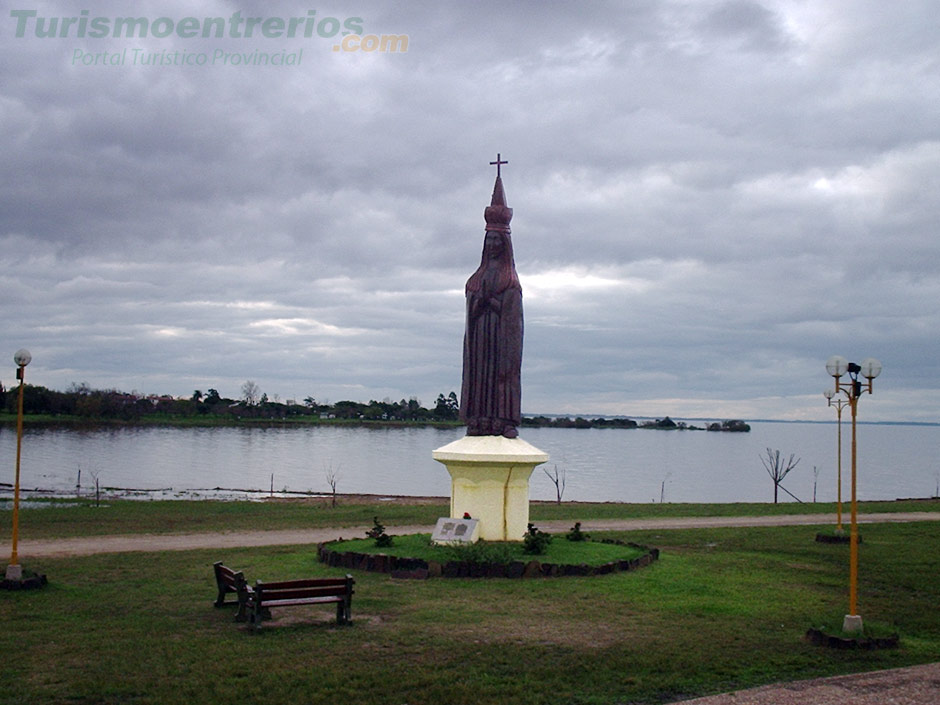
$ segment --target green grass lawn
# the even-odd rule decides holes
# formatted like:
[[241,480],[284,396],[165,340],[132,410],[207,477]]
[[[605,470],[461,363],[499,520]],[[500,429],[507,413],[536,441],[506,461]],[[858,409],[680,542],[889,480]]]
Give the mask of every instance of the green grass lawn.
[[[82,500],[53,500],[46,503],[53,507],[69,507],[58,509],[22,509],[20,513],[20,537],[37,539],[56,537],[145,533],[173,533],[368,526],[376,514],[386,526],[411,524],[433,526],[438,518],[447,515],[449,507],[446,499],[437,504],[418,504],[382,503],[358,504],[341,499],[337,507],[331,507],[328,499],[305,501],[187,501],[109,500],[96,507],[94,501]],[[643,504],[565,502],[557,503],[532,503],[530,511],[531,521],[611,519],[710,516],[745,516],[808,513],[829,515],[820,523],[828,523],[837,511],[834,503],[778,504],[746,503],[724,504]],[[861,502],[859,512],[940,511],[940,501]],[[10,510],[0,510],[0,541],[9,540],[11,528]],[[848,507],[844,519],[848,521]]]
[[[438,505],[368,504],[349,504],[341,502],[333,509],[328,500],[308,502],[284,501],[205,501],[170,500],[166,501],[130,500],[102,501],[100,506],[89,500],[66,500],[67,508],[29,508],[20,511],[20,539],[97,535],[149,533],[157,534],[319,528],[371,525],[374,515],[379,514],[387,525],[404,524],[434,525],[438,517],[445,515],[450,509],[445,501]],[[0,540],[9,540],[11,530],[10,511],[0,511]],[[53,507],[63,505],[61,500],[49,502]]]
[[[940,522],[866,525],[860,552],[859,608],[865,620],[900,632],[899,649],[869,652],[830,650],[803,642],[806,628],[840,618],[847,608],[848,546],[815,543],[816,526],[607,533],[603,535],[663,549],[660,561],[643,570],[591,578],[395,581],[386,575],[357,572],[352,628],[335,627],[332,608],[282,610],[257,634],[233,622],[231,609],[216,610],[211,564],[217,559],[245,572],[250,581],[342,574],[316,561],[314,546],[105,555],[24,562],[24,566],[47,574],[51,584],[36,592],[1,592],[0,703],[154,704],[239,702],[273,704],[360,702],[382,705],[460,703],[578,704],[597,703],[655,703],[780,681],[940,661],[940,583]],[[215,522],[213,503],[195,503],[209,513],[202,527]]]

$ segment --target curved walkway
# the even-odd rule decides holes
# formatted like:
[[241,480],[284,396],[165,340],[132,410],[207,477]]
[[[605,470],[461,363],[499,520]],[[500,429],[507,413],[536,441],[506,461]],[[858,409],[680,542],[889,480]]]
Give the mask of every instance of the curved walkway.
[[[341,538],[360,538],[370,527],[354,527],[318,529],[300,529],[242,532],[208,532],[192,534],[158,534],[76,537],[48,540],[22,540],[18,542],[18,553],[25,557],[59,557],[137,551],[158,551],[305,544],[314,544]],[[824,525],[832,521],[826,514],[747,517],[699,517],[582,521],[582,529],[586,531],[616,531],[701,528]],[[912,512],[908,513],[879,513],[858,515],[858,523],[940,521],[940,512]],[[398,526],[386,528],[388,533],[398,535],[430,532],[431,526]],[[571,528],[571,520],[538,522],[541,529],[552,532],[563,532]]]

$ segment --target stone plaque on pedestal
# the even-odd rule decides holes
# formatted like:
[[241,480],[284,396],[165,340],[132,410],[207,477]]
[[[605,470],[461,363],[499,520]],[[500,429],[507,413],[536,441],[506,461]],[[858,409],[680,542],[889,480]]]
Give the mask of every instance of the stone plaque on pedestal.
[[479,521],[475,519],[469,519],[439,518],[431,537],[432,542],[436,544],[468,544],[475,543],[479,537]]

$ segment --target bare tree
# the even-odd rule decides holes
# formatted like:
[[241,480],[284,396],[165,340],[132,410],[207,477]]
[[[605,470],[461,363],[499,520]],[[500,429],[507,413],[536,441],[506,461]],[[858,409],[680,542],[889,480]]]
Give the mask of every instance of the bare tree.
[[799,464],[800,458],[794,459],[794,454],[791,454],[788,460],[784,461],[779,450],[773,450],[768,447],[766,450],[767,458],[761,456],[761,460],[767,471],[774,483],[774,504],[778,503],[778,488],[781,489],[799,502],[802,501],[781,485],[782,480]]
[[99,479],[100,469],[94,466],[90,469],[90,473],[93,479],[95,491],[95,506],[100,508],[100,488]]
[[261,394],[260,388],[253,380],[248,380],[241,386],[242,397],[248,406],[254,406],[258,404]]
[[552,472],[545,468],[542,468],[545,473],[553,483],[556,489],[556,499],[558,504],[561,503],[566,483],[566,471],[564,467],[560,469],[556,463]]
[[331,507],[336,508],[336,490],[338,479],[338,472],[333,467],[331,462],[325,472],[327,483],[329,484],[331,491]]

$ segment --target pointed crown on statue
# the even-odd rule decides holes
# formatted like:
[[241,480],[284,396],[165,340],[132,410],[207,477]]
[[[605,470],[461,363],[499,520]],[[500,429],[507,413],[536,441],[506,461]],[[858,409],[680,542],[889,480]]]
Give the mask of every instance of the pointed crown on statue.
[[484,210],[487,231],[497,231],[509,233],[511,229],[509,225],[514,211],[506,205],[506,198],[500,172],[501,165],[509,162],[500,160],[502,155],[498,155],[496,161],[490,163],[497,166],[497,176],[491,200],[491,205]]
[[512,218],[513,213],[513,209],[507,206],[501,177],[497,177],[490,206],[485,209],[484,214],[487,231],[495,231],[510,232],[510,228],[509,224]]

